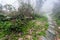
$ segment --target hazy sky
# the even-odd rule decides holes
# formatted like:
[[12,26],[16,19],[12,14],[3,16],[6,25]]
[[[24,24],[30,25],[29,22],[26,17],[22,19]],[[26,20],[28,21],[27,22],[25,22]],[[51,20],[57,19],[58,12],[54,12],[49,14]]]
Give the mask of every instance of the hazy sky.
[[[41,9],[46,12],[47,12],[51,11],[55,2],[57,2],[57,0],[46,0],[43,5]],[[7,4],[11,4],[17,8],[18,8],[19,4],[18,6],[18,1],[16,0],[0,0],[0,3],[4,5]],[[36,4],[36,0],[30,0],[30,1],[33,6],[38,6]],[[22,1],[27,2],[27,0],[24,0]]]
[[51,12],[54,6],[54,4],[59,0],[48,0],[45,2],[44,3],[42,7],[42,10],[46,12]]
[[[11,4],[15,7],[18,8],[19,7],[18,3],[19,4],[17,0],[0,0],[0,4],[4,5],[7,4]],[[36,0],[30,0],[30,1],[33,6],[37,5],[35,4]],[[21,0],[24,1],[26,4],[27,2],[27,0]]]
[[16,0],[0,0],[0,3],[3,5],[7,4],[11,4],[15,7],[17,8],[18,6],[18,1]]

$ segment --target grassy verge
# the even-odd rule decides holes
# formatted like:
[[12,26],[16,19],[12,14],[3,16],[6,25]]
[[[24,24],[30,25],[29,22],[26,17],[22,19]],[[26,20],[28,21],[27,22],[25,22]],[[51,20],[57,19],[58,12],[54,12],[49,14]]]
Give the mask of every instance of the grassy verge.
[[[42,16],[43,17],[35,17],[35,19],[34,20],[30,20],[28,21],[24,19],[24,20],[17,19],[13,20],[4,21],[0,21],[0,38],[2,38],[6,36],[7,34],[8,36],[6,39],[10,38],[8,39],[12,40],[18,40],[19,37],[21,37],[25,38],[26,35],[31,35],[33,38],[33,40],[37,40],[39,38],[36,36],[43,36],[41,35],[45,36],[45,31],[47,30],[48,26],[47,18]],[[12,35],[12,36],[11,37],[11,35]],[[25,39],[24,38],[24,40],[25,40]]]

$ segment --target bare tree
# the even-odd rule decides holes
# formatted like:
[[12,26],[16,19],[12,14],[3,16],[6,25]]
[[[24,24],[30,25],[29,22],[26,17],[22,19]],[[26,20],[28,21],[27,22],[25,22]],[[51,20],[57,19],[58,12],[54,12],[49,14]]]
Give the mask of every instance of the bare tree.
[[0,4],[0,12],[2,12],[2,8],[3,8],[2,4]]
[[25,16],[26,17],[30,17],[31,18],[34,11],[33,10],[32,6],[30,4],[22,3],[22,4],[18,9],[19,14],[21,14]]
[[13,5],[7,4],[5,5],[4,6],[4,7],[6,10],[12,12],[10,11],[16,10],[15,7],[11,6]]

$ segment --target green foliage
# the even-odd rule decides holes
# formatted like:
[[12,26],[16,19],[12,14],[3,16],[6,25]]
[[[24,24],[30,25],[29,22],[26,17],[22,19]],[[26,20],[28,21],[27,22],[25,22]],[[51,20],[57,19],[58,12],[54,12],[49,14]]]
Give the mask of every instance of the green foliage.
[[56,22],[59,27],[60,25],[60,12],[57,12],[53,17]]
[[45,30],[47,30],[49,25],[47,21],[45,24],[45,28],[44,26]]
[[6,34],[4,32],[0,32],[0,38],[3,38]]
[[44,37],[46,35],[45,31],[42,31],[37,34],[41,36],[43,35]]
[[7,16],[0,15],[0,20],[4,20],[6,17]]
[[[17,16],[18,18],[15,19],[12,19],[12,20],[4,20],[4,21],[0,20],[0,34],[1,35],[0,38],[2,38],[5,37],[6,35],[11,35],[12,33],[20,33],[21,32],[22,34],[25,34],[23,36],[25,35],[28,34],[28,31],[29,29],[33,28],[33,31],[35,29],[34,33],[32,35],[36,35],[36,31],[37,31],[37,29],[39,29],[40,28],[41,31],[41,27],[43,29],[43,27],[41,25],[38,25],[36,24],[36,20],[41,22],[41,19],[44,20],[44,21],[47,20],[44,17],[41,17],[41,18],[40,17],[38,18],[38,17],[35,17],[35,19],[34,20],[28,20],[26,18],[23,17],[23,20],[22,19],[19,19],[19,16]],[[43,24],[44,25],[44,29],[45,29],[44,31],[39,32],[38,35],[45,35],[45,30],[47,30],[48,27],[48,23],[46,22],[45,25]],[[12,39],[17,40],[17,37],[13,35],[12,35]],[[35,37],[32,39],[37,40]],[[35,20],[35,21],[34,20]],[[16,39],[15,39],[16,38]]]
[[45,17],[41,17],[40,19],[38,18],[34,18],[41,21],[46,21],[48,19]]
[[33,37],[33,40],[38,40],[37,37]]
[[60,20],[57,19],[56,21],[57,25],[59,25],[60,27]]
[[39,15],[41,14],[32,14],[35,20],[43,21],[47,21],[47,18],[44,16]]
[[21,37],[17,34],[12,33],[10,36],[10,40],[18,40],[19,37]]

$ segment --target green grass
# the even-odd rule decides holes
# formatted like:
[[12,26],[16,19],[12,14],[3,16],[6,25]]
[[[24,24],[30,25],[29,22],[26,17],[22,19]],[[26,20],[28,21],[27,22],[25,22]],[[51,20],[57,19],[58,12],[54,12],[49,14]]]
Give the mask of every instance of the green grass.
[[41,36],[43,35],[44,37],[46,35],[45,31],[42,31],[37,34]]
[[37,37],[33,37],[33,40],[38,40]]
[[43,21],[47,21],[47,19],[48,18],[44,17],[39,18],[35,17],[35,20]]

